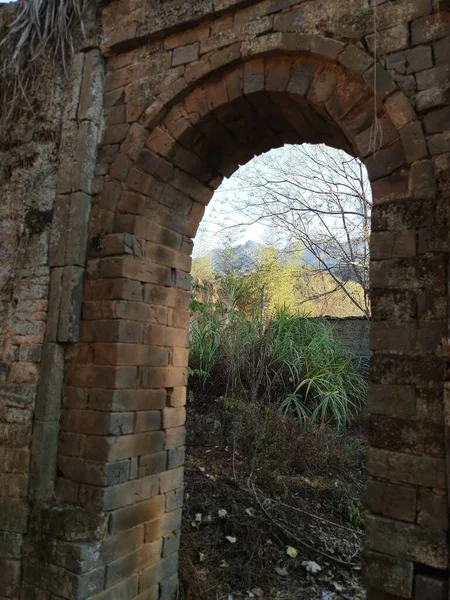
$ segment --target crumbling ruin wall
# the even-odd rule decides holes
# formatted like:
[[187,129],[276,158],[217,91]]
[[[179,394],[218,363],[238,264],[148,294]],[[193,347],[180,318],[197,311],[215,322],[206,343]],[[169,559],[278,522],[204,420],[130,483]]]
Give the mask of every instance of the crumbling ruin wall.
[[[207,204],[221,180],[255,155],[286,143],[327,143],[360,157],[367,167],[374,198],[371,245],[372,356],[369,413],[370,449],[365,561],[369,600],[448,598],[448,545],[446,385],[447,357],[441,342],[448,334],[449,23],[448,4],[442,0],[382,0],[373,4],[365,0],[167,0],[115,0],[101,3],[101,35],[75,54],[62,119],[59,165],[51,186],[55,195],[50,236],[42,218],[34,237],[49,244],[46,265],[48,292],[48,307],[45,329],[41,324],[42,364],[39,375],[26,350],[4,359],[2,393],[6,419],[17,418],[15,376],[34,378],[27,404],[36,408],[33,423],[1,423],[6,447],[24,446],[24,465],[30,460],[26,446],[32,438],[30,469],[23,472],[23,510],[1,511],[2,531],[18,532],[15,519],[30,510],[26,540],[11,533],[0,546],[2,596],[12,599],[21,594],[27,600],[118,599],[172,600],[176,593],[183,478],[188,311],[192,241]],[[4,182],[9,196],[20,178],[17,169]],[[3,310],[8,328],[13,329],[15,316]],[[43,194],[37,203],[44,211],[51,210]],[[28,223],[24,212],[18,220],[20,232]],[[5,456],[16,457],[20,453],[5,448]],[[22,281],[14,270],[14,287]]]
[[[40,76],[40,85],[33,97],[19,99],[13,107],[7,102],[6,81],[0,82],[1,99],[0,176],[0,389],[0,597],[16,598],[19,592],[23,538],[27,528],[29,509],[30,462],[34,412],[46,326],[50,277],[48,254],[52,216],[55,195],[61,122],[65,95],[65,83],[60,72],[49,67]],[[0,39],[4,37],[7,27],[17,10],[16,5],[0,5]]]

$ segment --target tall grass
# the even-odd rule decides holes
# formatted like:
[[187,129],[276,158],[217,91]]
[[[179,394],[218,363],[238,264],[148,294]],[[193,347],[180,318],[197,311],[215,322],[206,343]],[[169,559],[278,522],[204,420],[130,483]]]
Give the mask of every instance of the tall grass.
[[195,396],[214,397],[220,396],[233,397],[255,403],[277,405],[283,414],[295,414],[303,424],[313,423],[332,424],[342,432],[361,411],[366,401],[367,384],[358,358],[345,352],[334,336],[332,326],[325,321],[311,320],[306,316],[293,313],[283,307],[276,311],[271,321],[265,323],[257,318],[249,318],[237,310],[220,304],[205,306],[196,312],[191,322],[190,347],[191,390]]

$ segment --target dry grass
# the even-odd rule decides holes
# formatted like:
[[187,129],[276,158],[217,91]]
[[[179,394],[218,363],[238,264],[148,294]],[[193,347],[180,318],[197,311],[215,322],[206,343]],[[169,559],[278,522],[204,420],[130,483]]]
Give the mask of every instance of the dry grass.
[[4,121],[9,120],[19,104],[26,104],[29,110],[33,110],[33,97],[36,93],[42,75],[49,61],[61,66],[66,73],[73,48],[73,34],[77,26],[83,28],[83,13],[88,0],[21,0],[12,22],[2,27],[6,30],[0,40],[1,72],[0,86],[2,97],[2,116]]
[[[255,588],[262,590],[265,598],[297,600],[316,600],[334,581],[346,591],[342,598],[363,598],[359,580],[359,553],[361,545],[361,502],[364,484],[364,436],[355,431],[339,437],[329,428],[313,426],[308,432],[302,429],[296,419],[281,417],[277,411],[267,411],[262,406],[243,403],[226,404],[218,399],[207,407],[190,407],[188,426],[188,454],[186,466],[186,495],[184,508],[181,560],[182,600],[220,600],[249,598],[248,592]],[[316,560],[323,568],[321,575],[310,577],[302,565],[303,560]],[[294,546],[298,551],[298,558],[294,560],[286,556],[286,546]],[[227,535],[238,540],[233,544],[227,540]],[[219,514],[226,509],[226,518]]]

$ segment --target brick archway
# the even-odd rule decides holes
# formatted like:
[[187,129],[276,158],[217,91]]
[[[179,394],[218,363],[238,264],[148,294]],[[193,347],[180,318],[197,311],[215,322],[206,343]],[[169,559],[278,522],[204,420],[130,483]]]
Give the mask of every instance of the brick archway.
[[[27,600],[93,599],[100,600],[172,600],[176,591],[183,480],[188,311],[192,241],[206,205],[221,181],[254,156],[285,143],[326,143],[360,157],[367,167],[374,195],[371,274],[373,317],[371,336],[370,440],[367,532],[365,556],[369,600],[447,598],[448,567],[446,446],[443,404],[445,367],[439,343],[447,334],[447,190],[445,184],[447,138],[440,133],[443,116],[425,112],[446,105],[446,72],[441,48],[420,52],[430,41],[418,28],[442,23],[439,3],[386,1],[378,7],[378,57],[374,53],[371,12],[363,2],[321,4],[296,1],[200,1],[188,6],[177,0],[153,7],[146,2],[115,0],[104,7],[102,46],[76,57],[66,123],[76,124],[76,143],[61,158],[50,259],[52,270],[49,314],[32,453],[30,498],[34,501],[25,548],[22,593]],[[405,78],[395,77],[394,58],[405,61]],[[408,68],[419,90],[411,89]],[[56,375],[64,369],[64,386]],[[97,131],[103,135],[96,149]]]

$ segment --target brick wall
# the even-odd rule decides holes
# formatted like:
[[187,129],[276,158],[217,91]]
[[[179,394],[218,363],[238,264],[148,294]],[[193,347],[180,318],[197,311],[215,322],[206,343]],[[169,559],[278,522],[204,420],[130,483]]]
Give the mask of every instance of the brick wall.
[[[48,294],[50,279],[48,252],[57,170],[60,124],[65,85],[60,73],[48,67],[38,91],[33,94],[31,111],[22,100],[14,109],[6,102],[4,80],[0,82],[1,97],[0,118],[0,334],[0,598],[18,598],[20,590],[21,564],[24,536],[27,530],[29,510],[30,464],[34,411],[38,386],[48,307]],[[6,33],[6,24],[12,20],[17,8],[12,5],[0,5],[0,39]]]
[[[192,241],[207,203],[222,180],[255,155],[286,143],[323,142],[357,155],[366,163],[374,198],[371,250],[372,299],[369,480],[365,561],[369,600],[447,598],[448,590],[446,396],[446,362],[440,340],[447,336],[448,268],[448,83],[449,13],[443,0],[389,0],[376,2],[376,15],[367,0],[207,0],[163,2],[114,0],[102,4],[101,31],[74,60],[65,110],[49,251],[49,303],[33,433],[30,528],[23,549],[22,596],[28,600],[97,599],[172,600],[177,589],[177,555],[183,491],[184,432],[188,313]],[[12,570],[14,583],[20,578],[16,563],[8,557]],[[19,511],[2,517],[10,529]],[[17,588],[7,588],[4,597],[18,597]],[[13,558],[22,554],[19,542]],[[7,424],[8,437],[15,425]]]

